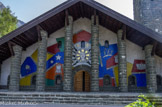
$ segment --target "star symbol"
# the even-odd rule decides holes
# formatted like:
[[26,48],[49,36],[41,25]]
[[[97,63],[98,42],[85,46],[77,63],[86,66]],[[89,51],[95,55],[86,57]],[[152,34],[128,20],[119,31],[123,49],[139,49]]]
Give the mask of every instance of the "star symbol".
[[56,60],[61,60],[61,56],[59,54],[56,56]]

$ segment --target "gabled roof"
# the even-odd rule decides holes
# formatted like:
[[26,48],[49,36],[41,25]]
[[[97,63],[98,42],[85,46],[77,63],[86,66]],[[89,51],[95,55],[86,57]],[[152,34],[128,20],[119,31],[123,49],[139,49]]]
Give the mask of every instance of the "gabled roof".
[[74,21],[82,17],[87,17],[89,20],[94,13],[94,9],[96,12],[99,17],[99,24],[116,33],[118,29],[120,29],[124,24],[126,27],[126,38],[131,41],[142,47],[143,47],[148,44],[152,43],[157,42],[157,46],[155,50],[156,54],[162,57],[162,37],[161,35],[146,27],[112,10],[92,0],[69,0],[47,12],[31,21],[27,23],[21,27],[8,34],[0,39],[0,60],[1,62],[11,56],[10,49],[8,45],[10,41],[15,43],[23,47],[24,49],[37,42],[38,40],[37,25],[38,25],[48,32],[49,36],[52,33],[65,26],[65,10],[68,10],[69,15],[73,16]]

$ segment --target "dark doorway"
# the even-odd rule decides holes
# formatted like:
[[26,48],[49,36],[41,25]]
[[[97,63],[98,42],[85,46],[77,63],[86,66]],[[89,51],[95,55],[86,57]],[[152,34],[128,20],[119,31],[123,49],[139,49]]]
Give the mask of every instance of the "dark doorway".
[[162,83],[161,76],[159,75],[156,76],[157,85],[160,86],[162,85]]
[[62,76],[58,75],[56,77],[56,85],[61,85],[62,84],[61,77]]
[[105,75],[103,81],[104,86],[111,86],[111,77],[109,75]]
[[32,85],[36,85],[36,76],[35,74],[32,78],[32,83],[31,81]]
[[131,75],[128,77],[128,86],[136,86],[136,80],[135,76]]
[[10,82],[10,74],[7,79],[7,88],[9,88]]

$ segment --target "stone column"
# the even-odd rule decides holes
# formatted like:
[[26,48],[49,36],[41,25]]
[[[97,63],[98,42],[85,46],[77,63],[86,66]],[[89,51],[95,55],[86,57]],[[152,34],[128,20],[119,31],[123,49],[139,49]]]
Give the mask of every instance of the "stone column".
[[156,77],[155,62],[154,63],[155,60],[153,56],[151,56],[151,52],[152,52],[153,45],[146,45],[145,48],[145,55],[146,69],[146,74],[147,86],[148,92],[152,93],[156,92],[157,88]]
[[48,35],[46,31],[41,30],[40,33],[42,39],[39,43],[38,52],[38,65],[37,65],[38,67],[36,79],[36,91],[44,91],[45,89],[45,79],[46,65],[46,61],[47,47],[47,37]]
[[21,61],[22,51],[22,47],[21,47],[17,45],[15,45],[14,47],[13,45],[14,56],[12,56],[11,61],[11,69],[10,67],[11,70],[10,75],[9,90],[10,91],[19,91],[19,85],[20,75]]
[[[95,19],[93,15],[91,18],[91,36],[92,34],[91,41],[92,39],[91,44],[91,83],[90,81],[91,85],[91,91],[94,92],[100,91],[99,90],[99,29],[98,16],[96,16],[96,20]],[[96,24],[93,22],[96,21],[96,22]]]
[[122,40],[123,30],[118,30],[117,34],[118,48],[118,73],[119,77],[118,75],[119,79],[119,91],[123,92],[127,92],[128,91],[127,78],[127,69],[126,54],[126,44],[124,40]]
[[65,21],[65,40],[64,55],[64,75],[63,86],[63,90],[66,91],[72,91],[72,78],[73,80],[72,75],[72,44],[73,28],[73,18],[71,16],[67,16],[69,17],[67,18],[69,22],[68,26],[67,23],[66,18]]

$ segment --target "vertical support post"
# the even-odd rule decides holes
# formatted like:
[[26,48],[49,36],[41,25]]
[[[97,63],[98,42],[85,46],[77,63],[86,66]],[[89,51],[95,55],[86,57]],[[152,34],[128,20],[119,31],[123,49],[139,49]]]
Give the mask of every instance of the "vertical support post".
[[42,30],[41,29],[40,34],[42,39],[39,43],[38,52],[38,69],[36,79],[36,91],[44,91],[45,89],[45,77],[46,65],[46,61],[47,47],[47,39],[48,35],[46,31]]
[[126,44],[124,40],[122,38],[123,34],[123,30],[118,30],[117,34],[118,48],[118,70],[119,74],[118,72],[119,78],[119,91],[123,92],[127,92],[128,91],[127,78],[127,70],[126,55]]
[[145,48],[145,55],[146,69],[146,73],[147,87],[148,92],[153,93],[155,93],[157,89],[156,76],[155,64],[155,60],[153,56],[151,56],[152,51],[153,47],[153,45],[146,45]]
[[11,63],[11,67],[10,78],[9,87],[9,91],[19,91],[19,87],[20,73],[21,63],[22,51],[22,47],[17,45],[15,45],[14,47],[13,45],[14,56],[12,56]]
[[65,41],[64,56],[64,75],[63,86],[63,90],[66,91],[72,91],[72,44],[73,28],[73,20],[72,16],[67,16],[67,18],[65,18]]
[[92,16],[91,19],[91,33],[92,37],[91,50],[91,90],[92,92],[96,92],[99,91],[99,27],[98,16]]

